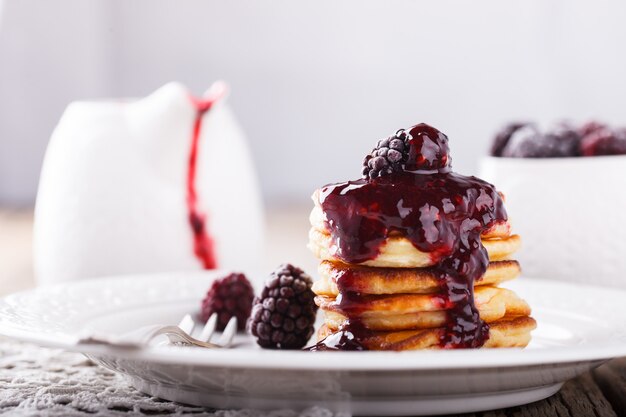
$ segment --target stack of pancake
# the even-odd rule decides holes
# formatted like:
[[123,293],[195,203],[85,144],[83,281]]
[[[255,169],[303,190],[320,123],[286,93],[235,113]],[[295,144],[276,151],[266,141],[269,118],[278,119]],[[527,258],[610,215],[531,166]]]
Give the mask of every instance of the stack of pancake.
[[[443,348],[442,339],[451,318],[450,310],[454,306],[443,295],[445,289],[442,285],[440,272],[431,254],[419,251],[407,238],[390,232],[375,258],[358,264],[345,263],[335,256],[334,240],[326,221],[318,190],[313,196],[315,206],[310,217],[312,227],[309,236],[309,247],[321,262],[319,269],[320,278],[313,286],[317,304],[324,313],[324,325],[318,330],[318,340],[337,335],[349,327],[353,330],[360,345],[369,350],[405,350]],[[520,237],[510,233],[510,223],[497,223],[481,235],[481,241],[488,253],[489,263],[486,273],[474,283],[474,303],[482,320],[489,325],[489,336],[483,347],[524,347],[530,342],[530,333],[537,325],[530,316],[530,306],[512,291],[498,286],[520,275],[520,265],[510,258],[520,245]]]

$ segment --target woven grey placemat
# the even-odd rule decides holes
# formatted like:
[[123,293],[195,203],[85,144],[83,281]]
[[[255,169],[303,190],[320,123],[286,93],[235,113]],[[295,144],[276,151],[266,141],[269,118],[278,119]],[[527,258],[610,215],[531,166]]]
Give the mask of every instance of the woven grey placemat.
[[55,349],[49,349],[0,338],[0,414],[10,416],[51,416],[55,417],[96,416],[119,416],[134,417],[150,415],[174,416],[230,417],[334,417],[333,413],[328,410],[320,408],[312,408],[299,412],[291,410],[279,410],[268,412],[262,412],[254,410],[214,410],[170,402],[143,394],[128,385],[123,377],[94,364],[81,354],[65,352]]

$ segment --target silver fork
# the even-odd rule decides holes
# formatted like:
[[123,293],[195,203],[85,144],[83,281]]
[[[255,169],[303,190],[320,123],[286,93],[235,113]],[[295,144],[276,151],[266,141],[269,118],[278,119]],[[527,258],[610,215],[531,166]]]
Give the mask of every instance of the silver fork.
[[179,323],[177,327],[182,332],[171,333],[162,330],[162,334],[166,334],[172,343],[176,343],[172,338],[180,337],[182,342],[196,346],[226,348],[230,347],[237,332],[238,322],[236,317],[232,317],[228,322],[222,334],[217,342],[210,342],[215,333],[218,317],[217,313],[213,313],[209,318],[207,322],[200,331],[194,331],[196,328],[196,323],[190,314],[186,314]]
[[158,336],[165,335],[168,339],[170,344],[208,348],[230,348],[237,331],[237,321],[236,316],[230,319],[218,341],[212,342],[211,340],[215,334],[218,316],[214,312],[200,331],[196,331],[196,323],[190,314],[185,315],[177,326],[171,325],[155,325],[147,326],[119,335],[106,335],[92,334],[79,338],[76,344],[94,345],[94,344],[136,349],[149,346]]

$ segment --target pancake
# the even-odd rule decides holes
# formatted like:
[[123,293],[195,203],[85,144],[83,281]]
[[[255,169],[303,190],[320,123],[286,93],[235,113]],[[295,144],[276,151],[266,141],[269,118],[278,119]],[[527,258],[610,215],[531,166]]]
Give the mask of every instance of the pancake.
[[[381,246],[379,255],[374,259],[363,262],[359,265],[378,267],[407,268],[421,268],[435,265],[438,261],[432,257],[430,253],[420,251],[406,238],[398,236],[387,237],[385,243]],[[488,253],[490,261],[507,260],[521,245],[521,241],[518,235],[512,235],[504,238],[492,239],[483,239],[482,243]],[[312,228],[309,233],[309,248],[318,259],[340,262],[333,254],[333,247],[331,236],[316,229]]]
[[[444,326],[448,317],[446,311],[427,311],[414,313],[391,315],[373,315],[363,316],[360,320],[365,327],[372,330],[390,331],[393,330],[405,330],[425,328],[434,328]],[[518,298],[514,298],[508,301],[502,300],[493,300],[489,303],[477,306],[481,317],[485,322],[490,323],[499,320],[508,315],[530,315],[530,308],[526,302]],[[336,329],[346,322],[347,317],[335,311],[325,310],[325,323],[332,329]]]
[[[311,226],[321,232],[330,233],[326,226],[326,217],[319,202],[319,190],[316,190],[312,196],[312,198],[315,204],[310,214],[309,218]],[[481,235],[482,238],[503,238],[509,236],[511,231],[511,225],[509,221],[504,222],[497,222],[489,229],[484,231]]]
[[[318,268],[320,279],[313,284],[313,291],[318,295],[336,296],[340,293],[339,286],[345,291],[369,294],[394,294],[405,293],[426,294],[440,291],[440,281],[434,269],[412,268],[377,268],[358,265],[350,265],[338,262],[323,261]],[[515,278],[520,274],[520,267],[517,261],[508,260],[491,262],[484,276],[474,285],[496,285]]]
[[[398,351],[428,349],[441,349],[440,342],[445,328],[440,328],[383,332],[379,331],[371,331],[366,335],[359,335],[359,342],[369,350],[393,350]],[[529,343],[531,337],[530,332],[537,327],[535,320],[526,316],[507,316],[490,324],[489,338],[482,347],[489,348],[501,348],[524,347]],[[325,324],[318,330],[318,341],[333,335],[336,331]]]
[[[344,294],[338,299],[324,296],[317,296],[314,301],[327,315],[327,319],[335,323],[332,327],[336,328],[349,317],[359,318],[367,328],[381,330],[394,330],[425,327],[436,327],[446,320],[446,310],[450,308],[449,304],[444,301],[439,294],[402,294],[373,296],[352,294],[348,296]],[[474,300],[481,317],[487,322],[497,320],[507,315],[530,315],[530,308],[527,303],[510,290],[502,288],[487,286],[476,287]],[[436,312],[441,314],[423,314]]]

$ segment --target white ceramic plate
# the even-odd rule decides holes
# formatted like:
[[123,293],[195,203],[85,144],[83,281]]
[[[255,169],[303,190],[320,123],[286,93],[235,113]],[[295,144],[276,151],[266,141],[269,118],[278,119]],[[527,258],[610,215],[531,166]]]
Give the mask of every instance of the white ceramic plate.
[[542,399],[557,392],[562,383],[614,357],[626,356],[626,291],[524,278],[507,285],[529,302],[539,324],[529,348],[443,351],[389,352],[316,352],[263,350],[254,346],[246,335],[239,336],[237,349],[210,350],[169,346],[158,346],[143,350],[116,349],[104,346],[76,346],[76,340],[87,333],[121,333],[148,324],[177,322],[184,313],[197,311],[200,300],[218,272],[201,272],[118,277],[51,286],[12,295],[0,300],[0,334],[49,346],[83,352],[100,364],[128,376],[130,383],[142,391],[170,400],[219,408],[243,407],[269,409],[318,405],[340,412],[362,415],[423,415],[478,411],[518,405]]

